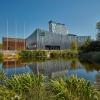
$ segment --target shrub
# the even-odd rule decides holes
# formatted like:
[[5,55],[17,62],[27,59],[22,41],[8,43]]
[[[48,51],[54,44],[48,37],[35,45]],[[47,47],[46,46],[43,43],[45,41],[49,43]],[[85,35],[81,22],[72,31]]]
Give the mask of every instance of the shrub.
[[96,63],[100,64],[100,52],[88,52],[84,53],[80,53],[79,58],[80,60],[86,62],[87,61],[92,63]]
[[100,51],[100,41],[94,41],[87,43],[87,42],[83,45],[80,47],[79,46],[79,50],[83,53],[86,52],[99,51]]
[[50,57],[53,58],[68,58],[77,57],[77,52],[76,51],[68,50],[63,50],[59,51],[51,51],[50,53]]
[[19,53],[19,57],[22,58],[28,59],[41,58],[48,58],[48,53],[50,56],[50,58],[67,58],[76,57],[77,55],[77,51],[71,50],[53,50],[49,51],[43,50],[35,50],[33,51],[22,51]]
[[28,51],[24,50],[26,51],[22,51],[19,53],[19,57],[22,58],[33,58],[42,57],[46,57],[47,55],[46,51],[40,50]]

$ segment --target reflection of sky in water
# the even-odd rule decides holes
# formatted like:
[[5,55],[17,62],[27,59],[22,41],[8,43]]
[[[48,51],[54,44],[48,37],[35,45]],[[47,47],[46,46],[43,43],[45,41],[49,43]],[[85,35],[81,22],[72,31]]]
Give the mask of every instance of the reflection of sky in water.
[[88,72],[87,73],[85,69],[81,68],[81,69],[72,70],[68,70],[67,72],[67,76],[71,76],[74,75],[81,78],[85,78],[86,80],[95,81],[96,75],[97,75],[97,71]]
[[17,68],[9,68],[5,69],[5,72],[7,76],[10,76],[14,74],[20,74],[30,72],[32,71],[28,68],[30,67],[19,67]]

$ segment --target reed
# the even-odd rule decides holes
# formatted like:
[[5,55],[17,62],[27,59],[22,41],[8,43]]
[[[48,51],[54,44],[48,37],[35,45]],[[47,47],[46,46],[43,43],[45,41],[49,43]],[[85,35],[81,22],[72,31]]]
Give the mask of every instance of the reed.
[[94,90],[96,89],[90,84],[91,83],[83,79],[79,79],[76,77],[72,77],[65,80],[61,79],[57,80],[51,80],[50,84],[49,82],[49,86],[50,90],[54,93],[55,96],[56,94],[56,98],[63,98],[65,100],[98,100],[100,96],[99,94],[100,93],[96,91],[98,90]]
[[97,91],[90,82],[89,82],[84,79],[75,77],[75,76],[68,78],[63,78],[65,79],[59,78],[61,79],[52,80],[52,79],[47,82],[45,82],[45,77],[42,75],[35,75],[32,73],[23,73],[25,74],[15,75],[10,78],[4,79],[4,81],[5,83],[0,85],[0,98],[6,98],[8,99],[0,99],[3,100],[11,100],[12,96],[13,98],[13,100],[16,100],[16,96],[18,100],[99,100],[100,96],[100,91]]

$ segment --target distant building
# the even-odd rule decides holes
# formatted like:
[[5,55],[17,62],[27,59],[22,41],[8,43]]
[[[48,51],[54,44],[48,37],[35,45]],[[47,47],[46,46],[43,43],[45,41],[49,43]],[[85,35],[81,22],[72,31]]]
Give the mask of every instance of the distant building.
[[3,50],[22,50],[26,49],[26,43],[25,39],[11,38],[3,37],[2,41],[3,45]]
[[100,41],[100,22],[98,22],[96,23],[97,35],[97,40]]
[[68,33],[68,29],[66,28],[65,24],[59,23],[53,21],[49,21],[49,31],[53,33],[62,34],[67,34]]

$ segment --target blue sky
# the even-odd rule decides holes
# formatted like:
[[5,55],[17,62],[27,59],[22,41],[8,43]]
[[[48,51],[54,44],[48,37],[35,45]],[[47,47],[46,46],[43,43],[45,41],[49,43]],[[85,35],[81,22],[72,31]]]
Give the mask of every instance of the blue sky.
[[100,20],[100,0],[0,0],[0,41],[1,41],[3,36],[6,36],[6,23],[8,19],[8,33],[10,37],[15,37],[16,29],[16,24],[17,26],[17,37],[22,38],[24,37],[24,23],[25,25],[25,35],[27,36],[33,32],[36,28],[41,28],[47,30],[48,30],[48,21],[51,20],[63,23],[68,27],[70,33],[76,34],[79,35],[91,35],[94,39],[96,35],[96,22]]

